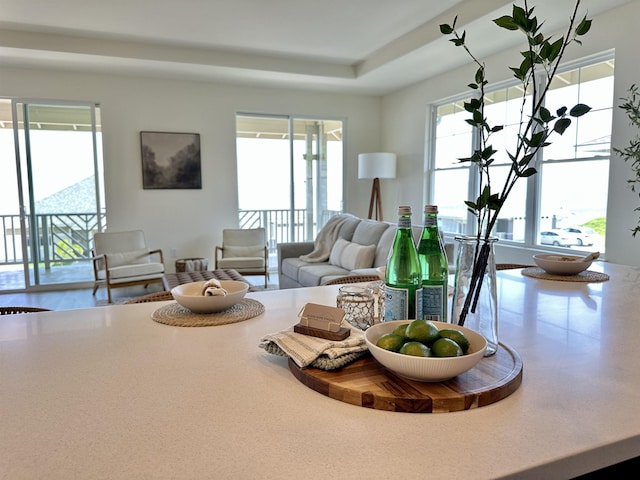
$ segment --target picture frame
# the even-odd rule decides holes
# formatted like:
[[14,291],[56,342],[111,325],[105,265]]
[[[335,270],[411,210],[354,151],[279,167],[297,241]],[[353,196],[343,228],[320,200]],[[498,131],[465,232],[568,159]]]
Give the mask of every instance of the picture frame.
[[159,132],[141,131],[140,136],[143,182],[143,189],[202,189],[201,164],[200,135],[196,133]]

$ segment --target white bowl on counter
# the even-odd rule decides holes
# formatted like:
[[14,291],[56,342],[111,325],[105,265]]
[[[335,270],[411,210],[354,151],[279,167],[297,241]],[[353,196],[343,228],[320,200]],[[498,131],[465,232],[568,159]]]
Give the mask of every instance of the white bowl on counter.
[[533,256],[535,263],[546,272],[550,274],[561,275],[576,275],[588,269],[592,262],[591,260],[583,261],[584,257],[575,255],[557,254],[539,254]]
[[465,355],[456,357],[420,357],[402,354],[381,348],[376,345],[379,338],[386,333],[390,333],[399,325],[412,322],[410,320],[397,320],[375,324],[365,331],[365,340],[369,350],[375,359],[387,369],[400,376],[413,380],[425,382],[437,382],[444,381],[459,375],[471,369],[483,358],[487,344],[486,339],[480,334],[465,327],[447,323],[435,321],[431,322],[439,329],[453,329],[461,331],[469,341],[469,350]]
[[221,287],[227,291],[227,295],[205,296],[203,293],[206,281],[192,282],[176,286],[171,291],[174,298],[180,305],[195,313],[213,313],[223,311],[231,307],[240,302],[248,291],[249,285],[245,282],[229,280],[220,280]]

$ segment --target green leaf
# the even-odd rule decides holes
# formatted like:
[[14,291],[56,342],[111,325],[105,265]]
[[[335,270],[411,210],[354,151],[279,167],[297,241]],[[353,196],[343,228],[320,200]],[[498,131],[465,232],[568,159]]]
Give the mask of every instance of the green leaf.
[[493,20],[495,24],[502,28],[504,28],[508,30],[518,30],[518,25],[513,21],[512,17],[506,15],[504,16],[503,16]]
[[522,177],[529,177],[535,175],[537,172],[535,168],[531,167],[523,171],[519,176]]
[[524,29],[526,32],[528,29],[528,18],[527,14],[524,9],[514,4],[512,10],[513,21],[518,27]]
[[496,125],[490,129],[490,132],[493,133],[498,132],[504,129],[504,126],[502,125]]
[[542,122],[547,123],[553,119],[553,117],[548,109],[543,106],[541,106],[539,110],[539,117]]
[[467,85],[469,88],[474,89],[478,89],[479,87],[478,85],[474,83],[471,83]]
[[568,108],[564,106],[560,108],[556,111],[556,113],[558,117],[563,117],[566,113],[567,109]]
[[475,82],[479,84],[481,84],[484,80],[485,78],[484,73],[484,69],[485,68],[481,67],[476,71],[475,78]]
[[452,34],[454,30],[453,29],[450,25],[446,24],[440,24],[440,32],[443,34],[447,35]]
[[570,111],[570,115],[574,117],[579,117],[589,112],[592,108],[587,105],[583,104],[576,104]]
[[554,125],[554,131],[562,135],[570,125],[571,123],[571,119],[567,118],[559,118]]
[[483,150],[481,155],[482,157],[482,159],[487,160],[491,158],[496,152],[491,145],[489,145]]
[[581,36],[586,34],[590,30],[592,22],[592,20],[588,20],[585,16],[575,30],[576,35]]
[[534,133],[531,137],[527,142],[530,146],[535,148],[540,146],[544,141],[546,132],[542,131],[537,131],[539,132]]

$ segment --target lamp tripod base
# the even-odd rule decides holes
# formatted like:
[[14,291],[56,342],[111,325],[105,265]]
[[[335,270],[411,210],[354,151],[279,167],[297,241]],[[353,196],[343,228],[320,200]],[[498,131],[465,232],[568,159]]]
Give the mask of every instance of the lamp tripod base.
[[380,183],[379,178],[374,178],[372,186],[370,202],[368,215],[368,219],[372,219],[374,211],[375,209],[375,220],[382,221],[382,204],[380,188]]

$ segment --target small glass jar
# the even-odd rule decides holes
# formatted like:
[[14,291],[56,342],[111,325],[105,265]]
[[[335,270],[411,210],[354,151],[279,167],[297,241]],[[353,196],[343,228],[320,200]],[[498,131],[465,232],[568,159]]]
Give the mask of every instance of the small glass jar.
[[375,318],[375,307],[374,294],[372,288],[362,286],[350,285],[346,285],[339,288],[339,292],[337,298],[337,307],[342,308],[345,314],[344,319],[353,326],[360,329],[365,330],[374,324]]

